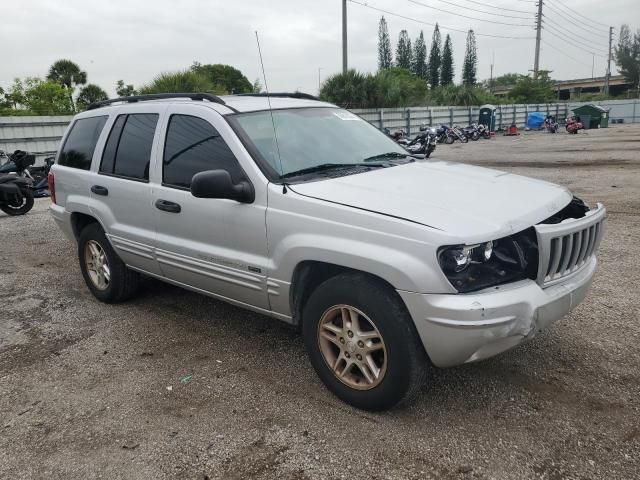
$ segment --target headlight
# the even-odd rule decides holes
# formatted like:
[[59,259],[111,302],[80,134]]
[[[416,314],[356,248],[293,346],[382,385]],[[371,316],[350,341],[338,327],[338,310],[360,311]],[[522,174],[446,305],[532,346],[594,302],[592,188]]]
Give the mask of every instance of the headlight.
[[535,231],[529,229],[517,234],[500,239],[473,245],[458,245],[442,247],[438,250],[438,261],[442,270],[456,290],[462,293],[474,291],[501,284],[528,278],[535,279],[537,272],[538,255]]

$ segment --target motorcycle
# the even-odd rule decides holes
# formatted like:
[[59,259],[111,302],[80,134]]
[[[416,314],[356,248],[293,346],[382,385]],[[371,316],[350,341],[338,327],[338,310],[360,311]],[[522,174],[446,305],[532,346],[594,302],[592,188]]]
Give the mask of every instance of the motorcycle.
[[[0,164],[0,174],[5,174],[10,173],[21,177],[25,177],[32,180],[32,187],[33,193],[35,198],[48,197],[49,195],[47,178],[51,166],[55,161],[54,157],[46,157],[44,166],[40,167],[32,167],[33,163],[27,165],[23,162],[19,168],[13,160],[14,155],[21,155],[27,152],[17,151],[9,157],[5,153],[6,161]],[[2,155],[4,152],[0,151],[0,160],[2,160]],[[35,157],[32,156],[35,161]]]
[[478,125],[477,124],[477,129],[481,137],[482,138],[486,139],[490,139],[491,137],[491,133],[489,129],[486,125],[482,124]]
[[436,148],[436,129],[424,125],[420,125],[420,133],[412,140],[403,147],[412,154],[421,154],[425,155],[425,158],[429,158],[430,156]]
[[24,172],[27,168],[35,163],[35,156],[23,151],[16,151],[8,157],[13,164],[16,173],[0,173],[0,210],[11,216],[23,215],[30,211],[34,205],[33,180],[27,176],[21,175],[17,172]]
[[557,132],[558,128],[558,124],[554,116],[552,115],[548,115],[545,119],[544,124],[545,130],[549,133],[555,134]]
[[454,137],[454,141],[456,139],[463,143],[468,143],[469,139],[468,138],[460,128],[454,125],[452,129],[451,129],[453,133]]
[[566,120],[566,131],[570,134],[577,134],[579,130],[584,129],[584,126],[581,121],[579,117],[573,117],[573,116]]
[[475,141],[479,140],[481,135],[477,123],[473,123],[463,128],[462,131],[465,136],[473,141]]
[[454,143],[455,137],[452,131],[449,127],[445,125],[441,125],[436,131],[436,139],[437,143],[441,143],[450,144]]

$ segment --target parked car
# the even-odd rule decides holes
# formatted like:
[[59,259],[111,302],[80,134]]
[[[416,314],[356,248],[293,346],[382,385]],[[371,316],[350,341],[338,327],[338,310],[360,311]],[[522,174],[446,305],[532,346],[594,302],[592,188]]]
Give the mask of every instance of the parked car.
[[49,176],[53,218],[72,241],[77,242],[80,267],[89,290],[102,302],[120,302],[132,296],[144,274],[299,326],[312,365],[326,386],[341,399],[361,409],[381,410],[413,396],[425,379],[427,362],[444,368],[485,359],[520,344],[566,314],[586,296],[596,268],[596,251],[604,233],[605,209],[600,203],[590,208],[561,186],[476,166],[415,158],[377,129],[354,114],[302,94],[254,95],[216,97],[202,94],[135,96],[103,102],[76,116],[65,134]]

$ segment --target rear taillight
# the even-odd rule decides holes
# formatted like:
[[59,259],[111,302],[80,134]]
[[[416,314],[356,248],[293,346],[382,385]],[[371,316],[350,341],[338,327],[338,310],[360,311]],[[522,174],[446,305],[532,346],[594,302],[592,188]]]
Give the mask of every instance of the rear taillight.
[[49,171],[47,179],[48,179],[48,187],[50,194],[51,201],[55,204],[56,203],[55,184],[55,179],[54,175],[52,171]]

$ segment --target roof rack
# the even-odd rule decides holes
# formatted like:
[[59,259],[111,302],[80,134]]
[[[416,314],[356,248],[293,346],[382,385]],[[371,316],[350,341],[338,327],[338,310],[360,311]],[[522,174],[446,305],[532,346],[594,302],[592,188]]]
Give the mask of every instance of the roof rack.
[[293,98],[299,99],[319,100],[319,98],[310,94],[299,92],[288,93],[286,92],[280,92],[278,93],[245,93],[234,95],[237,96],[242,96],[265,97]]
[[163,99],[182,98],[187,98],[193,100],[201,101],[206,100],[223,105],[227,104],[220,98],[214,95],[205,93],[158,93],[160,94],[137,95],[133,96],[121,97],[93,103],[86,108],[90,110],[106,106],[115,103],[121,102],[134,103],[142,101],[147,101]]

